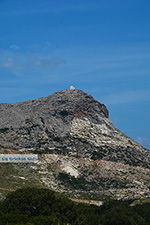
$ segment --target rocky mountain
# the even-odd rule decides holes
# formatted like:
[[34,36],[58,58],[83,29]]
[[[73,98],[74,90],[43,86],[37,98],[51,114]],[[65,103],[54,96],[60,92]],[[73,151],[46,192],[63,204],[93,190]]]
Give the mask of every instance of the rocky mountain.
[[68,89],[57,92],[47,97],[18,103],[0,104],[0,143],[1,153],[39,153],[39,163],[29,164],[0,164],[0,179],[3,180],[0,188],[2,191],[7,190],[8,186],[13,189],[21,186],[34,184],[49,187],[63,192],[72,197],[76,197],[101,198],[105,197],[120,198],[133,198],[146,197],[150,196],[150,152],[115,128],[109,118],[109,113],[105,105],[95,100],[92,96],[87,94],[80,90],[72,90]]

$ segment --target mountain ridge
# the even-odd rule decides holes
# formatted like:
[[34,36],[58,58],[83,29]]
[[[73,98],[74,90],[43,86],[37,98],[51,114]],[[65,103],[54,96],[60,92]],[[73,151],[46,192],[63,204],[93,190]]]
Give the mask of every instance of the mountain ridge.
[[[0,144],[5,148],[24,149],[28,150],[34,148],[34,150],[49,152],[56,153],[65,151],[71,154],[71,152],[75,152],[83,157],[79,149],[84,149],[85,156],[90,157],[93,159],[107,159],[113,149],[119,148],[127,152],[132,159],[132,154],[136,155],[137,153],[140,159],[140,153],[149,155],[144,148],[134,141],[129,138],[114,127],[111,121],[108,119],[109,113],[105,105],[97,101],[91,96],[80,90],[63,90],[55,93],[47,97],[18,103],[4,104],[0,104]],[[112,155],[112,160],[116,160],[117,157]],[[104,147],[106,151],[106,147],[108,148],[105,154]],[[143,159],[145,158],[141,158],[141,164]]]
[[[1,152],[35,153],[39,154],[39,162],[35,165],[22,166],[22,172],[19,171],[19,165],[11,165],[13,169],[14,173],[21,174],[16,177],[19,186],[19,177],[25,176],[25,180],[29,171],[34,174],[35,178],[30,178],[40,185],[44,185],[47,187],[73,194],[77,192],[79,196],[83,192],[87,193],[94,192],[98,195],[115,196],[115,198],[126,198],[127,195],[131,197],[136,196],[150,195],[149,184],[150,152],[115,128],[109,118],[109,112],[105,105],[97,101],[90,95],[80,90],[70,90],[68,89],[59,91],[47,97],[16,103],[4,103],[0,104],[0,140]],[[14,177],[13,172],[10,177]]]

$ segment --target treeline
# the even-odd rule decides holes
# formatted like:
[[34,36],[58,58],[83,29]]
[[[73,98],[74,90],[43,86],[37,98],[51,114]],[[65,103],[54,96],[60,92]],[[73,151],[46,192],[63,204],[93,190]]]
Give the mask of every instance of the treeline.
[[73,202],[62,195],[53,191],[47,189],[29,188],[23,188],[11,193],[6,197],[6,199],[0,202],[0,225],[150,225],[150,203],[147,203],[130,207],[130,202],[120,201],[109,201],[105,202],[102,206],[98,206],[82,204],[78,204]]

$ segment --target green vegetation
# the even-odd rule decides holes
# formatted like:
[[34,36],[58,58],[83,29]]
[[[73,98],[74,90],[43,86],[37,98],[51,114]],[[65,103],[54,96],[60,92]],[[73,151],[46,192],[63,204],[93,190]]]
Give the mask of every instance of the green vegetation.
[[58,178],[61,182],[63,184],[66,186],[70,187],[68,188],[76,189],[84,191],[96,190],[100,188],[101,187],[107,189],[109,189],[112,185],[112,187],[121,188],[126,188],[127,182],[126,180],[120,181],[122,180],[116,179],[106,178],[100,177],[102,178],[95,180],[97,181],[89,181],[87,180],[83,177],[76,178],[68,174],[62,172],[58,174]]
[[136,205],[132,207],[130,205],[131,202],[123,201],[107,201],[100,207],[92,205],[74,203],[74,202],[60,194],[50,190],[41,188],[23,188],[9,194],[4,200],[0,201],[0,225],[150,225],[150,203],[145,203],[142,205]]
[[[1,162],[0,167],[0,183],[1,183],[0,187],[3,189],[17,189],[21,187],[30,186],[34,186],[42,187],[42,186],[39,181],[39,174],[30,167],[26,162],[26,164],[18,163],[20,164],[6,163],[2,164]],[[24,177],[24,179],[20,179],[23,177]],[[1,193],[1,189],[0,191]]]
[[2,128],[1,130],[0,128],[0,133],[5,133],[10,129],[8,128]]
[[68,186],[73,189],[80,189],[86,191],[90,190],[93,186],[97,186],[96,185],[95,183],[91,181],[91,182],[86,180],[86,179],[82,177],[76,178],[68,174],[64,173],[60,172],[62,173],[59,173],[58,178],[62,183],[62,184],[66,184],[64,185]]

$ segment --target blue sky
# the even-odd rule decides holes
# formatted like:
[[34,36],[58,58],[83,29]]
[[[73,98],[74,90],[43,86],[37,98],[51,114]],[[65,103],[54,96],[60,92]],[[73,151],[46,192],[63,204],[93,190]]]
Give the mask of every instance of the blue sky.
[[150,41],[150,2],[147,0],[128,0],[124,1],[114,0],[79,0],[54,0],[0,0],[0,102],[16,102],[46,96],[56,91],[68,88],[71,84],[75,87],[91,94],[98,100],[106,105],[110,112],[110,118],[116,127],[133,139],[137,141],[147,148],[150,148]]

